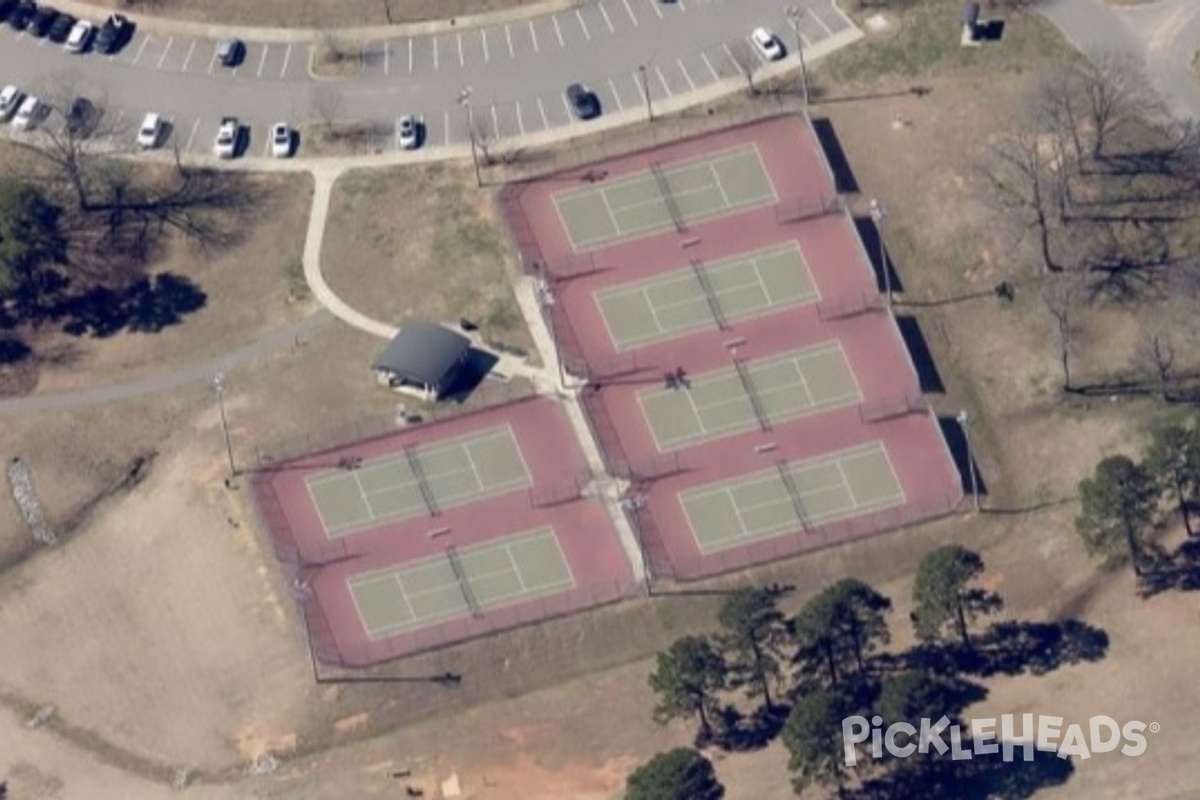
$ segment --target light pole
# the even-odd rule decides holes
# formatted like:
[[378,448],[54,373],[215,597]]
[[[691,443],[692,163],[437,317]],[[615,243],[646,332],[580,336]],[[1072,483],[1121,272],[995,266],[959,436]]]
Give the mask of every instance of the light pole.
[[888,266],[883,229],[883,224],[887,217],[887,211],[877,199],[871,198],[869,206],[869,213],[876,229],[878,241],[880,269],[883,279],[887,305],[891,306],[893,298],[892,293],[891,274]]
[[786,14],[794,33],[796,50],[798,56],[801,73],[802,91],[802,101],[806,109],[810,101],[810,88],[802,40],[799,30],[799,22],[806,10],[793,5],[786,8]]
[[647,68],[645,64],[641,64],[638,68],[642,89],[647,109],[648,121],[653,123],[654,117],[652,104],[648,86],[647,74],[646,73]]
[[980,513],[980,501],[976,471],[969,434],[969,413],[965,410],[961,410],[956,419],[963,433],[969,477],[975,513]]
[[474,172],[477,188],[482,188],[483,185],[477,147],[475,128],[473,120],[473,112],[470,102],[471,89],[468,85],[460,91],[456,101],[464,107],[469,138]]
[[218,407],[228,465],[229,482],[237,475],[224,401],[223,373],[218,372],[213,376],[212,385],[217,398]]

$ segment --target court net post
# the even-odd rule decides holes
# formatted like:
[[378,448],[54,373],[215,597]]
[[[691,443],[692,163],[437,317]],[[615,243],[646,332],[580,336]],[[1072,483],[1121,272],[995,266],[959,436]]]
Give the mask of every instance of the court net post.
[[435,517],[440,514],[440,510],[414,447],[406,446],[403,450],[411,471],[416,479],[419,491],[430,515]]
[[750,403],[761,430],[765,432],[771,430],[771,424],[753,379],[743,361],[735,357],[733,361],[738,377]]
[[467,606],[473,617],[482,617],[482,611],[472,590],[456,549],[455,545],[447,545],[444,550],[452,571],[459,585],[460,591]]
[[806,511],[800,491],[786,461],[778,459],[776,466],[781,480],[788,494],[798,518],[806,532],[811,532],[812,528]]
[[677,231],[682,234],[687,229],[680,209],[674,197],[664,173],[659,164],[651,164],[650,168],[666,208]]
[[728,330],[728,324],[720,305],[719,300],[709,279],[705,267],[699,259],[692,258],[690,263],[696,279],[702,290],[714,321],[720,330]]

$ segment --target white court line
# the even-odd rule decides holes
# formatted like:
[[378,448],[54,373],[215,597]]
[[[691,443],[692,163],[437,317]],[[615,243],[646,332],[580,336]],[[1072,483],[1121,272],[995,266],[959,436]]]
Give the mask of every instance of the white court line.
[[715,167],[711,161],[707,165],[710,171],[714,181],[714,185],[719,189],[723,202],[727,209],[732,209],[733,205],[730,201],[728,196],[724,188],[718,173],[716,172]]
[[695,91],[696,86],[692,79],[688,73],[684,64],[681,58],[678,62],[679,67],[681,71],[688,83],[692,91]]
[[623,105],[616,87],[614,80],[610,77],[608,81],[613,95],[618,107],[618,111],[623,109]]
[[600,189],[599,193],[600,197],[615,231],[616,231],[619,236],[621,231],[621,226],[617,223],[614,212],[608,200],[607,193],[604,189]]
[[575,13],[587,40],[591,41],[591,36],[589,31],[584,20],[580,9],[576,7]]
[[605,9],[603,2],[598,2],[596,5],[599,9],[610,32],[610,33],[614,33],[615,29]]
[[556,34],[560,47],[565,48],[565,43],[557,17],[557,14],[551,17],[554,26]]
[[406,607],[414,622],[420,622],[420,617],[415,612],[415,610],[412,606],[407,590],[402,580],[399,572],[395,572],[392,576],[399,588]]
[[189,64],[198,42],[193,40],[183,63],[180,69],[181,72],[186,72],[187,68]]
[[521,109],[521,105],[518,101],[516,104],[516,113],[520,134],[523,135],[527,132],[524,125]]
[[634,26],[638,26],[639,23],[629,3],[629,0],[622,0],[628,14]]
[[257,77],[261,77],[264,69],[269,51],[269,45],[264,45],[262,54],[257,72]]
[[502,543],[504,551],[508,559],[512,569],[513,574],[517,577],[522,593],[529,593],[529,588],[525,583],[519,567],[516,560],[513,556],[509,543]]
[[480,31],[481,35],[483,54],[484,52],[485,63],[490,62],[490,56],[487,35],[486,28],[481,28]]
[[730,49],[728,43],[723,43],[722,47],[726,55],[737,71],[739,75],[746,75],[745,71]]
[[549,129],[548,119],[544,107],[543,102],[540,96],[538,96],[537,101],[539,111],[543,124],[543,129]]
[[174,36],[168,38],[167,43],[158,60],[156,63],[155,69],[161,69],[164,62],[170,50],[174,40]]
[[[142,43],[137,52],[131,64],[136,65],[147,45],[151,37],[147,36],[142,40]],[[215,57],[215,51],[214,53],[214,59]]]
[[[741,513],[741,507],[732,492],[733,487],[725,487],[725,493],[730,504],[734,511],[735,517],[738,521],[741,532],[740,536],[733,537],[734,540],[748,538],[752,538],[752,534]],[[699,540],[694,527],[692,533],[694,538]],[[727,541],[729,540],[721,539],[717,542]]]
[[685,389],[684,393],[688,401],[688,405],[696,421],[699,430],[702,436],[712,432],[705,423],[696,404],[693,396],[690,390]]
[[643,297],[644,303],[649,310],[656,327],[660,335],[666,332],[666,328],[662,324],[657,312],[656,304],[651,299],[648,292],[648,286],[639,290]]
[[433,60],[434,68],[436,71],[439,67],[439,58],[438,39],[435,35],[432,40],[433,42]]
[[465,60],[463,51],[462,40],[462,35],[460,31],[457,35],[457,42],[458,52],[460,63],[460,67],[465,66]]
[[673,94],[670,89],[660,68],[656,65],[655,71],[668,97],[673,96]]
[[714,83],[719,81],[719,75],[705,53],[701,52],[701,56],[712,77]]
[[506,22],[505,27],[506,38],[510,57],[511,58],[515,58],[515,52],[512,39],[510,26]]
[[660,0],[647,0],[648,3],[655,12],[660,20],[663,18],[663,11],[659,8]]
[[855,508],[859,508],[860,507],[851,484],[847,477],[843,468],[841,460],[839,460],[836,464],[838,472],[845,487]]
[[408,41],[408,72],[412,74],[414,66],[414,46],[413,39],[409,38]]
[[362,485],[357,473],[352,472],[348,475],[358,490],[360,496],[370,516],[368,521],[374,521],[378,518],[371,505],[364,487]]
[[471,453],[469,444],[462,448],[467,458],[468,465],[477,487],[475,491],[483,491],[485,488],[484,483]]
[[292,49],[292,44],[288,43],[285,50],[285,54],[282,66],[280,72],[280,78],[285,77],[290,58],[290,56]]
[[191,151],[193,142],[197,134],[200,123],[200,119],[196,119],[192,127],[190,134],[184,147],[184,151]]
[[536,53],[540,52],[539,49],[539,44],[535,26],[531,19],[528,23],[534,51]]

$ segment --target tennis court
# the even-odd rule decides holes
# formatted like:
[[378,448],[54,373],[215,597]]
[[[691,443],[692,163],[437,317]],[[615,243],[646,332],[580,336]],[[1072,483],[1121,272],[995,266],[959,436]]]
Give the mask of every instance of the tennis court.
[[658,449],[662,452],[761,427],[765,429],[788,420],[829,409],[859,403],[862,398],[856,379],[840,343],[836,340],[780,356],[745,363],[737,362],[730,368],[690,378],[683,387],[647,389],[638,395]]
[[553,201],[574,250],[580,252],[597,249],[623,240],[662,232],[675,228],[681,231],[694,224],[733,212],[776,203],[778,198],[756,144],[748,144],[704,157],[662,165],[601,184],[555,193]]
[[797,242],[793,242],[704,264],[694,260],[689,267],[632,284],[624,284],[598,292],[596,298],[611,340],[619,352],[711,327],[725,328],[731,322],[819,300],[819,293]]
[[478,616],[495,609],[574,588],[575,582],[552,527],[544,527],[459,551],[449,546],[444,554],[402,566],[355,575],[348,580],[348,586],[364,628],[372,640],[431,625],[455,617]]
[[308,477],[306,484],[328,537],[336,538],[384,521],[401,519],[424,514],[437,515],[443,509],[472,502],[531,485],[531,479],[511,429],[505,426],[426,447],[406,449],[402,454],[359,464],[352,464]]
[[775,468],[727,482],[696,488],[680,494],[680,500],[701,553],[707,554],[777,535],[814,528],[822,524],[870,513],[903,504],[905,497],[883,444],[875,442],[802,462],[778,463]]

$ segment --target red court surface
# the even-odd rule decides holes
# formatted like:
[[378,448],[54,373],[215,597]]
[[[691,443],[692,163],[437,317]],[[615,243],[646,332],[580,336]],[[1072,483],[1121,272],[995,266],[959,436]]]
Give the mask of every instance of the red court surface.
[[[507,190],[501,204],[524,263],[545,277],[553,300],[550,314],[567,367],[589,379],[582,398],[611,470],[633,480],[628,505],[655,575],[685,580],[707,576],[949,513],[962,501],[962,484],[937,421],[921,398],[917,375],[891,312],[879,296],[871,266],[850,216],[830,201],[836,197],[833,178],[807,121],[790,115],[680,143]],[[861,395],[861,402],[707,440],[660,453],[638,394],[664,384],[664,374],[680,369],[692,376],[757,360],[834,340],[840,343]],[[702,553],[679,493],[873,441],[882,444],[903,494],[902,504],[717,550]],[[616,242],[583,255],[575,254],[554,202],[555,193],[577,188],[581,175],[604,175],[599,184],[649,169],[650,164],[669,165],[749,142],[755,143],[780,202]],[[797,244],[817,295],[804,302],[765,308],[718,327],[717,320],[643,345],[621,348],[601,307],[601,293],[659,276],[685,274],[694,260],[707,265],[788,242]]]
[[[366,666],[517,625],[592,607],[630,594],[637,586],[614,526],[602,503],[582,497],[584,456],[560,404],[549,399],[533,398],[410,428],[403,431],[278,464],[254,475],[250,483],[280,558],[298,568],[302,585],[298,588],[315,653],[325,662],[348,666]],[[373,460],[403,452],[405,447],[426,447],[491,430],[506,425],[512,432],[533,486],[495,494],[481,500],[399,520],[386,520],[336,539],[327,534],[305,479],[332,471],[346,458]],[[369,636],[348,584],[352,578],[377,570],[445,559],[448,545],[466,554],[486,543],[536,529],[551,530],[573,582],[568,588],[512,601],[478,614],[449,614],[386,636]]]

